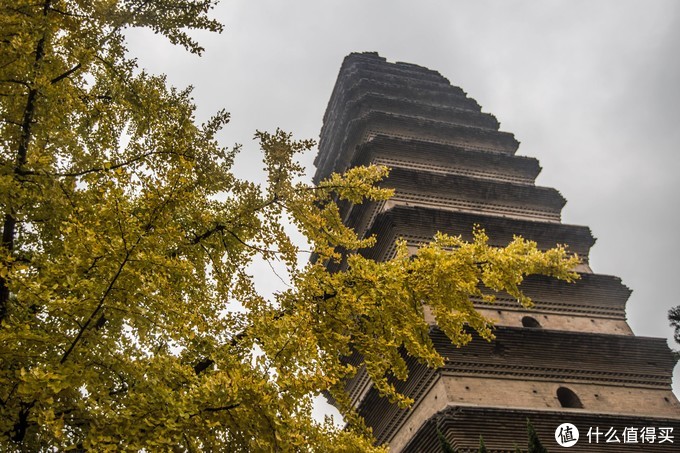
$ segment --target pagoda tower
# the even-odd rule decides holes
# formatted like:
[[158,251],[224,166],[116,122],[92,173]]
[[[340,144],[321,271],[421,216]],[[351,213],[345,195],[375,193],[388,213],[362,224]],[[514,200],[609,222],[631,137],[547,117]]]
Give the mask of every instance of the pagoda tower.
[[493,245],[504,246],[516,235],[535,241],[542,250],[564,243],[582,259],[579,281],[571,284],[540,276],[529,277],[521,287],[536,305],[528,310],[503,293],[493,305],[474,301],[480,312],[496,320],[495,342],[476,338],[466,347],[456,349],[432,321],[431,337],[447,364],[442,369],[432,370],[407,357],[411,375],[406,382],[395,382],[398,390],[416,400],[411,408],[403,410],[380,397],[363,369],[346,385],[353,403],[371,428],[379,444],[388,444],[393,452],[442,452],[440,433],[459,452],[477,451],[481,434],[489,451],[513,452],[515,443],[526,452],[528,418],[545,446],[552,451],[561,450],[555,439],[556,428],[567,421],[577,427],[581,435],[573,451],[614,452],[680,451],[680,404],[670,388],[675,360],[664,339],[635,336],[626,321],[625,305],[631,291],[616,277],[594,273],[588,263],[589,251],[595,240],[588,227],[560,223],[565,200],[556,189],[534,185],[541,166],[535,158],[514,155],[519,144],[512,134],[500,131],[496,117],[482,112],[479,104],[437,72],[410,63],[390,63],[374,52],[346,56],[325,113],[316,160],[315,182],[356,165],[379,164],[393,169],[384,185],[397,191],[390,201],[340,206],[344,221],[362,235],[375,235],[378,243],[365,254],[376,260],[389,260],[395,252],[395,242],[402,237],[413,249],[428,241],[439,231],[472,239],[473,225],[483,226]]

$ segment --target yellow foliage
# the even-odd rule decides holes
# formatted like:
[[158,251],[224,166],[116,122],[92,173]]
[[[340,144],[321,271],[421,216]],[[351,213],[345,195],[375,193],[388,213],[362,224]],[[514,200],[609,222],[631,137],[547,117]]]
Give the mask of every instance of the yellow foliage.
[[[269,179],[264,186],[236,178],[230,170],[236,150],[223,149],[214,138],[229,116],[219,111],[209,123],[196,126],[190,92],[167,87],[165,78],[137,71],[133,60],[127,59],[122,29],[133,26],[148,27],[195,53],[202,49],[186,34],[188,29],[220,30],[208,16],[213,0],[105,1],[95,2],[14,0],[0,8],[0,207],[3,217],[3,240],[0,252],[0,445],[2,450],[185,451],[380,451],[343,395],[343,382],[357,370],[341,358],[359,352],[374,383],[385,396],[405,407],[410,400],[396,392],[388,377],[407,378],[402,350],[433,367],[443,363],[430,341],[423,306],[428,303],[441,327],[457,346],[470,341],[466,326],[491,339],[491,324],[475,311],[469,297],[483,297],[479,286],[510,293],[525,305],[530,304],[518,288],[524,275],[540,273],[571,280],[574,262],[561,248],[543,253],[519,237],[504,249],[491,248],[480,229],[471,243],[441,234],[411,257],[402,242],[393,261],[377,263],[356,252],[375,243],[373,238],[360,238],[341,222],[337,200],[353,203],[389,198],[391,191],[375,186],[389,172],[383,167],[358,167],[312,186],[304,182],[295,154],[313,147],[312,141],[295,141],[286,132],[257,133]],[[270,300],[257,293],[252,278],[244,270],[256,257],[284,262],[293,287]],[[311,398],[327,390],[342,408],[351,429],[341,430],[311,418]],[[299,249],[284,231],[287,218],[306,236],[317,260],[300,267]],[[325,263],[346,262],[344,271],[330,273]]]

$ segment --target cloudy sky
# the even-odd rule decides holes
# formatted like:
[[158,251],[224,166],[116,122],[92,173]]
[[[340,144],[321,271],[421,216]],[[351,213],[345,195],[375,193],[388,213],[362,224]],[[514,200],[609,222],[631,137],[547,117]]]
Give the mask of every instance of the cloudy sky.
[[[679,197],[680,189],[680,2],[669,0],[558,1],[482,0],[457,1],[347,0],[224,0],[214,12],[226,27],[222,35],[196,34],[206,51],[200,58],[174,48],[150,33],[130,32],[130,48],[142,67],[167,74],[171,83],[178,86],[193,85],[200,120],[223,107],[232,113],[232,121],[221,136],[225,144],[242,143],[245,148],[237,166],[241,177],[259,178],[260,156],[252,137],[255,130],[273,130],[278,126],[302,138],[318,138],[322,118],[343,57],[353,51],[377,51],[390,61],[405,61],[434,69],[465,90],[501,122],[501,129],[515,134],[521,143],[518,154],[537,157],[544,168],[536,183],[557,188],[569,200],[563,212],[564,223],[588,225],[598,239],[590,255],[594,272],[618,275],[634,291],[627,306],[629,322],[637,336],[672,337],[665,314],[670,307],[679,304],[676,278],[680,281]],[[303,159],[311,170],[313,156],[312,152]],[[680,373],[676,372],[676,390],[680,383]]]

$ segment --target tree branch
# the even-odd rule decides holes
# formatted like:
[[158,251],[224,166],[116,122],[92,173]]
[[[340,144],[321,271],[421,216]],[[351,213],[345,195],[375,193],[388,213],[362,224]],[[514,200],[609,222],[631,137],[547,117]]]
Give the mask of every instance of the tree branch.
[[75,72],[82,67],[82,63],[79,63],[73,67],[62,74],[54,78],[50,81],[51,84],[55,84],[74,73]]
[[152,231],[156,217],[161,209],[167,204],[172,197],[172,193],[167,199],[154,208],[154,211],[150,217],[142,232],[138,237],[134,244],[127,250],[124,258],[99,301],[97,305],[81,328],[79,329],[78,333],[66,351],[62,356],[59,363],[63,364],[67,359],[79,341],[102,307],[106,299],[112,290],[115,284],[122,273],[123,269],[130,260],[132,253],[150,231]]
[[240,406],[240,403],[236,403],[231,405],[218,407],[209,407],[202,410],[202,412],[216,412],[227,411],[236,408]]
[[[32,127],[36,110],[36,100],[38,96],[38,89],[34,87],[29,90],[21,127],[21,134],[17,150],[15,166],[14,171],[15,177],[19,176],[23,166],[26,164],[28,148],[32,138]],[[14,244],[16,225],[16,217],[11,208],[5,214],[3,228],[1,245],[7,252],[12,253],[14,249]],[[0,278],[0,323],[6,316],[10,292],[5,278]],[[44,57],[47,35],[45,31],[36,46],[36,54],[34,64],[34,69],[36,73],[39,66]],[[43,7],[43,16],[47,16],[49,8],[51,7],[51,0],[45,0]]]
[[[117,281],[129,259],[132,249],[128,250],[125,257],[119,266],[116,273],[110,282],[104,293],[101,297],[97,305],[84,324],[79,330],[78,333],[62,356],[59,363],[62,364],[66,361],[80,339],[99,311],[102,307],[108,295]],[[138,244],[142,237],[140,236],[136,244]]]

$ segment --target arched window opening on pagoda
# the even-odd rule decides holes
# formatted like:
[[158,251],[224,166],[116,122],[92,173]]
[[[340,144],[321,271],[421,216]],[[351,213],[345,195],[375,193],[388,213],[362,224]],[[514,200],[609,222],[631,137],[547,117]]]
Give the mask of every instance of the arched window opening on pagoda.
[[583,404],[581,402],[579,398],[573,391],[568,388],[564,387],[557,388],[557,397],[562,407],[567,408],[583,408]]
[[539,322],[534,318],[530,316],[524,316],[521,321],[523,326],[523,327],[534,328],[541,328],[541,326]]

